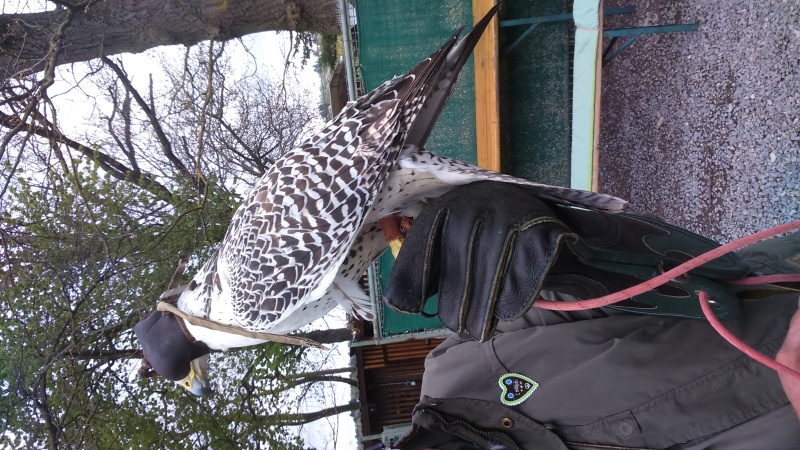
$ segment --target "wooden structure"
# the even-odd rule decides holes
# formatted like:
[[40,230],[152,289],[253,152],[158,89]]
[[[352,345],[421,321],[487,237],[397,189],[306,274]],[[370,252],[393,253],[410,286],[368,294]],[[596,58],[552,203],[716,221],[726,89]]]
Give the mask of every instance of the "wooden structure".
[[362,429],[365,445],[378,443],[385,429],[394,425],[409,423],[413,408],[419,401],[425,358],[443,339],[431,339],[419,340],[413,339],[394,343],[362,346],[352,348],[351,353],[355,356],[358,373]]
[[[498,39],[498,20],[496,16],[489,25],[474,50],[475,82],[475,103],[477,158],[477,165],[486,169],[501,172],[500,144],[499,90],[498,71],[499,62]],[[473,23],[479,21],[491,7],[495,4],[495,0],[472,0]]]
[[336,66],[332,74],[330,85],[331,109],[332,116],[336,116],[341,111],[348,100],[346,76],[345,75],[345,65],[340,62]]

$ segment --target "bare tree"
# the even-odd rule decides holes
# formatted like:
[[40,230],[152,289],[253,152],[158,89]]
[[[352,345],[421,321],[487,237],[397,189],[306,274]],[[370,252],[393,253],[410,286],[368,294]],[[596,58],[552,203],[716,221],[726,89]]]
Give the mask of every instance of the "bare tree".
[[[208,40],[224,41],[263,31],[285,30],[338,34],[338,13],[336,0],[139,0],[134,2],[119,0],[50,0],[55,9],[39,12],[0,15],[0,79],[7,79],[31,72],[43,70],[53,57],[55,65],[84,61],[125,53],[137,53],[158,46],[179,44],[189,46]],[[58,36],[58,51],[54,52],[52,45],[54,31]]]
[[225,43],[210,42],[185,50],[183,61],[165,63],[169,82],[166,86],[156,86],[151,79],[134,83],[122,62],[106,56],[82,81],[82,90],[96,84],[98,94],[86,101],[94,104],[93,123],[80,138],[69,138],[59,127],[55,108],[45,105],[44,113],[33,107],[25,124],[18,116],[0,111],[0,125],[10,129],[7,139],[3,189],[0,194],[6,190],[18,168],[34,165],[54,168],[66,175],[73,171],[71,160],[75,158],[91,163],[115,178],[132,184],[170,202],[183,200],[172,198],[176,184],[192,186],[193,195],[199,198],[209,193],[208,177],[217,181],[213,189],[229,188],[233,182],[253,182],[284,152],[296,146],[309,129],[315,116],[310,93],[301,88],[270,80],[257,73],[234,76]]
[[[77,155],[118,179],[130,182],[164,199],[173,196],[168,182],[178,177],[192,185],[200,196],[207,190],[206,176],[221,168],[235,176],[246,174],[251,178],[264,171],[275,157],[298,139],[310,119],[302,95],[277,83],[259,79],[225,80],[226,75],[219,65],[228,59],[224,41],[250,33],[271,29],[294,30],[309,45],[308,30],[336,31],[336,5],[333,0],[259,1],[255,0],[132,2],[118,0],[52,1],[56,8],[50,11],[0,15],[0,126],[8,130],[0,140],[0,164],[4,169],[0,181],[0,202],[12,183],[17,170],[34,162],[59,168],[63,174],[71,173],[71,158]],[[105,89],[114,110],[103,117],[112,143],[64,133],[48,90],[58,78],[56,69],[61,63],[91,61],[78,79],[73,89],[82,89],[87,80],[106,77]],[[171,73],[174,89],[165,103],[153,83],[137,89],[121,62],[110,55],[173,44],[191,45],[211,38],[201,49],[187,48],[183,66]],[[169,123],[174,113],[183,114],[185,128],[176,133],[177,119]],[[147,145],[159,150],[158,154],[137,150],[136,146]],[[146,128],[153,140],[136,142]],[[32,149],[35,139],[48,143]],[[105,73],[113,73],[113,83]]]

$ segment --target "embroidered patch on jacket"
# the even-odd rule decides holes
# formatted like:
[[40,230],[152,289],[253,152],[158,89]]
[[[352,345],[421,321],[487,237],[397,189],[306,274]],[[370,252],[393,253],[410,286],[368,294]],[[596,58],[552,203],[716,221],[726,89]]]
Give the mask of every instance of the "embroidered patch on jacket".
[[539,384],[533,380],[523,375],[515,373],[509,373],[500,377],[499,384],[502,390],[501,397],[501,402],[506,405],[511,406],[519,405],[530,397],[537,388]]

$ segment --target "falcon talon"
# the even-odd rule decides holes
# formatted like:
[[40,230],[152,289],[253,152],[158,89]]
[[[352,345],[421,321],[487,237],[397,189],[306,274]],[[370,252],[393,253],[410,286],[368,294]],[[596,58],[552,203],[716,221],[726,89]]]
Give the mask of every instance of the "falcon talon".
[[413,218],[408,216],[404,216],[400,218],[400,231],[405,235],[409,232],[412,226],[413,222]]

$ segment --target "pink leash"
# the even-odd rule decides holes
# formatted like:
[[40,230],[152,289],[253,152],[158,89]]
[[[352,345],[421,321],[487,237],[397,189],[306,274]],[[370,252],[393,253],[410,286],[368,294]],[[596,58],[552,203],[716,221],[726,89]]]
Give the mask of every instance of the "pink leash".
[[[539,299],[534,302],[533,306],[549,310],[566,311],[574,311],[604,307],[623,300],[628,299],[658,287],[708,262],[731,252],[765,239],[781,234],[800,229],[800,220],[773,227],[733,241],[698,256],[658,276],[634,286],[615,293],[594,299],[571,302],[550,301]],[[714,329],[727,341],[747,355],[759,362],[779,372],[793,377],[800,381],[800,372],[781,364],[757,351],[734,336],[723,326],[713,313],[710,307],[707,292],[698,292],[702,310],[707,319]],[[733,284],[748,285],[784,282],[800,282],[800,274],[782,274],[747,278],[731,282]]]

